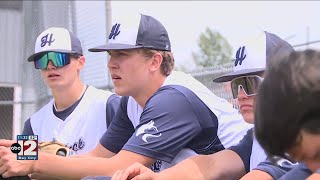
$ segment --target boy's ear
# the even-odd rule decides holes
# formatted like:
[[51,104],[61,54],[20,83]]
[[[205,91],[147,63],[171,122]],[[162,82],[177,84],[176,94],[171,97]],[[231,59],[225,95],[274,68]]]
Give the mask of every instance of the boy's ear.
[[85,62],[86,60],[84,56],[80,56],[78,60],[79,66],[79,68],[80,70],[84,68]]
[[162,53],[156,52],[153,56],[151,60],[151,64],[150,69],[151,71],[155,71],[159,69],[161,66],[163,59],[162,55],[160,54]]

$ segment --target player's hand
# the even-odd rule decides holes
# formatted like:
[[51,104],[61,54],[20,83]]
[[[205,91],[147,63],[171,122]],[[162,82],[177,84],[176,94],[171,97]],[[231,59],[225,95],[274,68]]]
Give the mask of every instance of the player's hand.
[[130,166],[126,169],[124,170],[120,170],[116,171],[112,177],[112,180],[125,180],[129,179],[136,180],[156,180],[156,175],[158,175],[151,170],[143,165],[139,163],[134,163],[134,164]]
[[13,140],[0,139],[0,146],[9,147],[11,147],[12,144],[17,142]]
[[17,160],[17,155],[11,152],[10,148],[2,146],[0,146],[0,175],[4,178],[16,176],[22,176],[30,174],[32,171],[33,160]]

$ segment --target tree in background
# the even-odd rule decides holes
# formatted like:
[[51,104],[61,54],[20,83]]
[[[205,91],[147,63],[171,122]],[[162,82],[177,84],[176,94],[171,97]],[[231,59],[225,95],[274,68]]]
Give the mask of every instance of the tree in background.
[[201,33],[198,41],[198,45],[200,49],[200,52],[198,53],[193,52],[192,55],[195,62],[198,67],[203,67],[214,66],[232,63],[231,59],[232,53],[232,48],[230,44],[228,42],[219,32],[211,30],[211,29],[207,27],[204,33]]

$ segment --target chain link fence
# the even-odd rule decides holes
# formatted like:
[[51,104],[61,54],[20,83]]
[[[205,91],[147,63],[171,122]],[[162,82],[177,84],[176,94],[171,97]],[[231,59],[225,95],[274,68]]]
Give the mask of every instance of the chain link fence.
[[10,87],[0,87],[0,105],[1,125],[2,127],[0,133],[0,138],[3,138],[10,139],[12,135],[11,128],[7,128],[13,126],[13,108],[14,92],[14,88]]
[[238,109],[239,108],[238,103],[236,99],[233,99],[230,87],[230,82],[220,83],[215,83],[214,84],[213,79],[222,75],[233,71],[233,65],[231,64],[226,64],[228,65],[223,65],[212,67],[210,67],[200,68],[190,72],[191,75],[195,78],[201,82],[206,86],[215,94],[220,97],[225,99],[232,103],[234,107]]

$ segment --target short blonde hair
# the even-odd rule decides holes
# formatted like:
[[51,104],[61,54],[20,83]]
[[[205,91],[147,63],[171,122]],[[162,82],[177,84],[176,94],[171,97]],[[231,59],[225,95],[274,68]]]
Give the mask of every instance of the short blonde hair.
[[157,52],[158,52],[162,55],[163,59],[162,63],[161,64],[161,73],[166,76],[170,75],[174,67],[174,58],[172,52],[156,50],[142,48],[141,50],[145,57],[150,58]]

